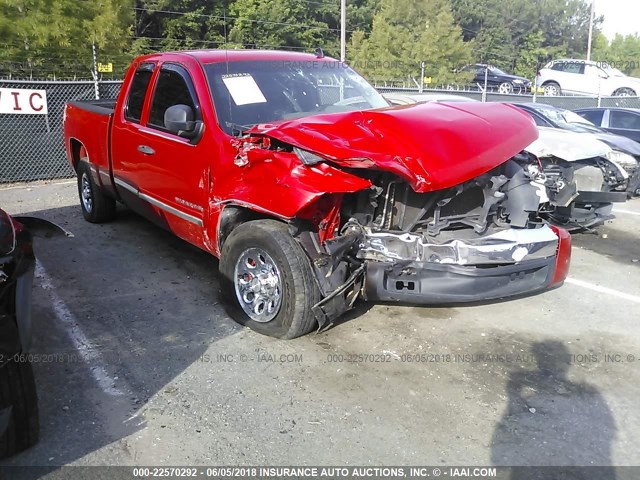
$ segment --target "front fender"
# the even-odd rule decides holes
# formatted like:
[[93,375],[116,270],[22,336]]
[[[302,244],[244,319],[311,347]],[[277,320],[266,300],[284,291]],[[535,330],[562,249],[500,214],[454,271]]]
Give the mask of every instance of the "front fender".
[[232,166],[238,169],[238,175],[226,175],[213,200],[212,210],[220,210],[227,204],[242,206],[283,219],[292,219],[302,210],[325,194],[340,193],[352,193],[368,188],[372,185],[370,181],[340,170],[330,165],[322,163],[310,166],[301,164],[295,154],[286,152],[272,152],[270,158],[258,159],[256,155],[249,154],[248,163],[242,167]]

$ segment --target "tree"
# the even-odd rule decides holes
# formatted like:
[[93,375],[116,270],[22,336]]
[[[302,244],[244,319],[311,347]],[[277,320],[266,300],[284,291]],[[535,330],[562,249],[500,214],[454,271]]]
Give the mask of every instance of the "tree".
[[471,46],[463,42],[461,29],[454,24],[448,0],[382,0],[380,12],[374,16],[371,34],[367,37],[363,31],[355,32],[350,43],[349,57],[356,68],[371,78],[406,78],[407,76],[420,78],[420,63],[425,62],[425,75],[431,77],[436,84],[443,84],[456,80],[459,74],[453,73],[455,69],[469,62],[471,58]]
[[320,47],[334,56],[338,51],[338,39],[339,33],[337,25],[330,26],[326,22],[332,18],[328,5],[323,2],[317,2],[311,3],[304,0],[237,0],[229,7],[234,20],[234,24],[229,34],[230,41],[240,47],[247,48],[289,48],[299,50],[306,50],[312,52],[315,48]]
[[91,72],[93,63],[92,52],[92,45],[106,52],[121,52],[128,42],[130,20],[132,12],[126,0],[101,0],[97,3],[71,0],[0,0],[0,38],[5,46],[0,52],[0,60],[4,65],[2,74],[28,75],[35,71],[39,76],[51,76],[71,73],[86,76]]

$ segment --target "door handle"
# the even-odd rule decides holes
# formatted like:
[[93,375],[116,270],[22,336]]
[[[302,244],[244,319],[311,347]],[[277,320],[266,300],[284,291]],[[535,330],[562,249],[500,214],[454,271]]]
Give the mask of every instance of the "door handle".
[[155,150],[150,147],[146,145],[139,145],[137,148],[138,151],[146,155],[151,155],[155,154]]

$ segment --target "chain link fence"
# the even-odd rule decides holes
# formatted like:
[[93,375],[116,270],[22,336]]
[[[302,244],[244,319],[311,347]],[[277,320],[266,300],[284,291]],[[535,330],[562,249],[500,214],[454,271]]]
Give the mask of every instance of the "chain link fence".
[[[62,116],[65,103],[72,101],[92,100],[96,98],[96,83],[91,81],[65,81],[49,82],[27,81],[0,81],[0,88],[46,90],[48,109],[48,115],[0,114],[0,184],[73,177],[74,173],[67,162],[64,147],[62,127]],[[508,95],[496,93],[487,93],[484,101],[497,102],[538,102],[568,109],[591,107],[617,107],[640,108],[640,97],[589,97],[563,96],[551,97],[527,95]],[[121,85],[121,81],[103,81],[98,83],[99,96],[103,99],[112,99],[117,97]],[[483,101],[483,93],[478,91],[424,89],[423,93],[459,95]],[[378,91],[412,94],[419,93],[416,88],[399,88],[378,86]],[[325,96],[332,97],[336,92],[325,92]]]
[[[0,88],[15,90],[29,89],[46,91],[48,114],[0,114],[0,183],[8,183],[74,177],[74,172],[68,164],[65,156],[62,127],[63,106],[69,101],[82,100],[91,100],[96,98],[95,82],[85,81],[33,82],[29,81],[0,81]],[[98,83],[100,98],[115,98],[119,91],[121,83],[112,81]]]

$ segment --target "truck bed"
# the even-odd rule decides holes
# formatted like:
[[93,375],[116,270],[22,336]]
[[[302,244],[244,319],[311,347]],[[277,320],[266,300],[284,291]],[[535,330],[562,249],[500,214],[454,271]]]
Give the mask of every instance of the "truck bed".
[[[85,151],[91,153],[90,163],[98,171],[109,172],[109,131],[117,100],[109,99],[103,100],[78,101],[68,102],[65,108],[64,125],[65,142],[68,142],[67,149],[67,154],[73,157],[68,159],[73,166],[81,157],[86,155]],[[81,143],[87,150],[78,151],[77,146]]]
[[112,115],[115,109],[116,99],[100,99],[98,100],[76,101],[68,102],[68,104],[80,109],[85,110],[103,115]]

